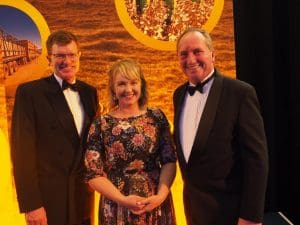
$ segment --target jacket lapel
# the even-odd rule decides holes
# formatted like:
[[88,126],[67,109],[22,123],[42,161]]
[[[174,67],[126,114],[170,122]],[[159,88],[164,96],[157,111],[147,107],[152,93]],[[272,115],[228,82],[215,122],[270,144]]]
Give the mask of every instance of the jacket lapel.
[[46,94],[61,124],[61,125],[65,131],[66,134],[74,145],[75,146],[79,145],[78,144],[79,138],[73,116],[68,106],[68,104],[60,87],[54,76],[52,76],[48,78],[47,77],[46,82],[48,82],[49,90],[47,90]]
[[[176,144],[177,149],[178,159],[180,162],[180,166],[185,168],[182,168],[182,171],[186,171],[186,166],[187,164],[184,156],[183,153],[180,140],[180,136],[179,129],[180,131],[179,125],[180,127],[179,121],[180,123],[180,117],[182,110],[185,97],[186,93],[186,88],[188,84],[187,82],[186,84],[182,85],[178,90],[178,92],[174,100],[174,104],[176,105],[174,115],[174,139],[177,143]],[[183,177],[185,177],[184,175],[183,173]]]
[[[89,94],[87,90],[80,82],[79,86],[79,92],[80,98],[84,111],[84,120],[83,124],[82,131],[85,131],[88,127],[91,122],[91,120],[94,118],[90,118],[91,112],[89,111],[91,108],[92,103],[91,102],[91,97],[90,92]],[[84,135],[83,132],[82,135]],[[79,82],[81,81],[77,81]]]
[[193,154],[198,154],[204,150],[204,147],[206,143],[210,132],[213,126],[214,121],[216,114],[222,90],[223,82],[223,77],[219,75],[216,71],[214,81],[210,90],[201,118],[195,138],[191,153],[189,163],[193,158]]
[[91,95],[89,95],[88,91],[80,82],[79,84],[79,93],[81,102],[83,107],[84,113],[84,118],[81,135],[80,140],[80,146],[76,155],[76,157],[74,161],[72,173],[76,172],[76,165],[80,165],[79,164],[83,157],[84,153],[84,143],[86,138],[85,131],[88,130],[88,126],[90,125],[92,118],[90,118],[90,114],[89,110],[91,109]]

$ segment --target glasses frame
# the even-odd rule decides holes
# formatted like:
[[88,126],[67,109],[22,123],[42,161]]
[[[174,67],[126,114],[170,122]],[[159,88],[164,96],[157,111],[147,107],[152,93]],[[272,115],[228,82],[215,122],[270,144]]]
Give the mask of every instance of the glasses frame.
[[73,61],[77,60],[80,57],[81,53],[82,52],[77,52],[79,53],[54,53],[49,55],[52,56],[57,60],[60,61],[66,60],[68,58]]

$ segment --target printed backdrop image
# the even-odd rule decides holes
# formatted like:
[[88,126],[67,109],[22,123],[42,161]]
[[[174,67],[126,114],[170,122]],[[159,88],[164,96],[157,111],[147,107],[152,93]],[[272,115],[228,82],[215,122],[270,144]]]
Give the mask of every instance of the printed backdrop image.
[[[175,89],[187,79],[180,69],[175,48],[177,38],[180,32],[189,26],[203,27],[209,31],[213,40],[216,57],[216,68],[230,77],[235,77],[235,61],[232,0],[93,0],[0,0],[0,31],[0,42],[4,41],[3,36],[11,35],[15,41],[25,39],[31,43],[36,55],[30,60],[23,59],[9,65],[15,65],[16,69],[10,73],[4,61],[4,46],[0,44],[0,142],[1,146],[0,167],[5,174],[5,178],[0,185],[0,217],[9,225],[25,224],[23,216],[19,214],[13,183],[9,153],[9,139],[11,116],[16,88],[20,83],[46,76],[50,74],[46,57],[45,41],[50,32],[62,29],[71,31],[78,36],[82,52],[80,68],[77,78],[97,87],[102,111],[106,113],[107,105],[107,72],[112,64],[117,60],[123,58],[131,58],[136,59],[140,62],[147,81],[150,96],[149,107],[158,107],[163,110],[171,124],[173,120],[172,94]],[[175,205],[177,224],[185,225],[182,201],[182,183],[179,168],[172,189]],[[5,27],[9,20],[2,19],[4,8],[6,13],[8,6],[13,11],[9,15],[20,14],[18,23]],[[25,32],[21,27],[28,16],[32,36],[25,37]],[[97,224],[97,216],[95,216],[95,224]],[[39,41],[35,42],[37,36]]]

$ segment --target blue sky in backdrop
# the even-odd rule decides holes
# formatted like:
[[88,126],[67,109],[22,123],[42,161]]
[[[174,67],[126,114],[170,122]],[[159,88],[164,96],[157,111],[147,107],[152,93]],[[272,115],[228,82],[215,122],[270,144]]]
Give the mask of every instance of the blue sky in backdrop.
[[36,46],[41,47],[41,40],[39,31],[35,24],[32,20],[27,14],[20,10],[16,8],[10,6],[0,5],[0,29],[4,30],[7,33],[15,37],[19,40],[24,40],[24,39],[32,41]]

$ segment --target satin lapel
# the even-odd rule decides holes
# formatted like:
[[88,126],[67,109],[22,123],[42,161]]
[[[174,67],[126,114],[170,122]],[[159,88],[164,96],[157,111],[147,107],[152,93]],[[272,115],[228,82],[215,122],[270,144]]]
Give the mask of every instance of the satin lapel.
[[77,166],[78,165],[79,165],[83,157],[84,151],[85,150],[83,144],[85,141],[84,139],[86,138],[85,133],[86,129],[87,130],[92,118],[90,118],[91,112],[89,111],[91,108],[91,95],[89,95],[88,90],[81,84],[79,84],[79,92],[80,98],[84,111],[84,120],[83,124],[82,129],[80,140],[80,146],[76,155],[76,157],[73,166],[73,172],[76,172]]
[[[180,165],[187,165],[186,161],[184,157],[180,141],[179,126],[180,126],[179,121],[180,123],[180,116],[183,106],[186,93],[186,85],[188,84],[185,84],[178,90],[178,94],[176,96],[176,100],[175,98],[176,104],[174,115],[174,138],[177,143],[176,142],[176,146],[178,149],[177,154],[178,152],[178,160],[182,161],[181,162]],[[185,168],[183,168],[184,170],[185,172]]]
[[46,94],[63,128],[65,130],[65,134],[68,136],[72,143],[76,146],[79,140],[77,139],[79,138],[75,124],[72,113],[71,112],[68,106],[68,104],[61,89],[54,76],[51,76],[47,81],[49,85],[49,90],[47,90]]
[[91,113],[89,110],[91,109],[91,97],[88,93],[86,88],[84,88],[84,86],[80,84],[79,88],[79,92],[80,98],[84,111],[84,122],[83,126],[82,131],[85,131],[88,127],[91,122],[92,117],[91,119],[90,117]]
[[214,121],[216,114],[221,94],[223,83],[223,77],[218,75],[216,75],[209,94],[206,103],[198,128],[192,149],[190,158],[189,163],[193,158],[193,154],[195,154],[203,151],[205,145],[210,132],[213,126]]

